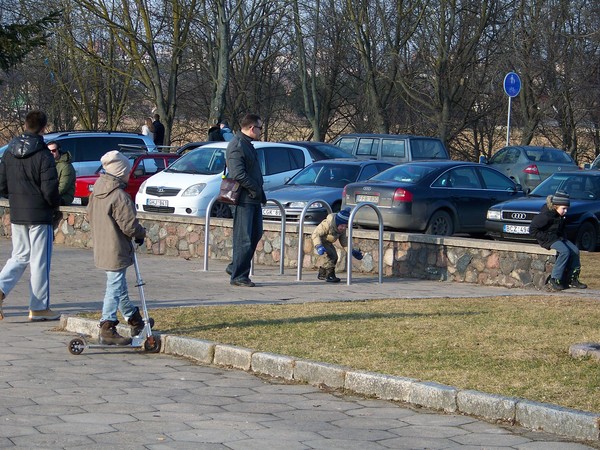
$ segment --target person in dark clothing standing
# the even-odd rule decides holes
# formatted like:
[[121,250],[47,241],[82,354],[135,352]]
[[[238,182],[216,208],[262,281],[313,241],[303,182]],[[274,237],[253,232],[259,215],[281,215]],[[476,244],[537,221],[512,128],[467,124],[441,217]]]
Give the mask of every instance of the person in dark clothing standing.
[[209,128],[207,138],[209,142],[220,142],[225,141],[222,134],[221,133],[220,124],[217,123]]
[[578,280],[581,268],[579,250],[576,245],[569,241],[565,236],[565,216],[570,205],[569,195],[564,192],[558,191],[554,194],[547,197],[546,204],[541,209],[539,214],[532,219],[530,226],[530,233],[543,248],[556,250],[557,256],[548,284],[549,289],[555,291],[562,290],[566,287],[584,289],[588,286]]
[[55,161],[44,141],[42,135],[47,124],[46,114],[40,111],[32,111],[27,114],[25,122],[25,132],[11,141],[2,158],[0,165],[0,196],[8,197],[9,201],[11,222],[12,254],[0,273],[0,320],[4,317],[2,311],[2,303],[20,279],[29,264],[30,271],[29,321],[51,320],[58,320],[61,314],[50,310],[49,275],[52,255],[53,233],[52,223],[55,210],[59,207],[60,201],[58,186],[58,179]]
[[154,120],[152,123],[154,130],[154,144],[158,146],[164,146],[164,140],[165,130],[164,126],[160,121],[160,114],[154,114]]
[[249,278],[252,258],[263,233],[262,204],[266,204],[266,197],[263,188],[263,179],[257,153],[251,141],[260,139],[262,127],[262,120],[258,115],[246,114],[241,123],[241,129],[228,144],[226,152],[226,161],[229,177],[239,182],[241,186],[239,204],[233,207],[233,259],[225,271],[231,276],[230,284],[237,286],[254,287],[255,285]]

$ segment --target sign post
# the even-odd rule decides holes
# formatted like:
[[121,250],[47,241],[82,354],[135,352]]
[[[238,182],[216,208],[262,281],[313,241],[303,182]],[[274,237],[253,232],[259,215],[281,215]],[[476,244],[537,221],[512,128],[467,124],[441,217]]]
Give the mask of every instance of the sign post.
[[521,88],[521,82],[520,78],[516,72],[510,72],[505,76],[503,84],[505,93],[509,96],[508,111],[507,125],[507,129],[506,146],[509,146],[510,138],[510,128],[511,106],[511,102],[512,98],[517,96],[520,92]]

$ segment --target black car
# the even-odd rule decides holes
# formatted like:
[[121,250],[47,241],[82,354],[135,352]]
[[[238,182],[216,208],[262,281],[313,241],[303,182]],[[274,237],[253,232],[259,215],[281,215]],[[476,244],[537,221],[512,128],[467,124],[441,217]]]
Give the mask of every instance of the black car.
[[306,148],[309,152],[314,162],[327,159],[358,159],[341,149],[337,146],[319,141],[288,141],[283,143],[301,146]]
[[[353,206],[361,202],[369,202],[377,205],[382,214],[384,227],[397,230],[424,232],[435,235],[451,235],[455,233],[469,233],[482,236],[485,232],[485,219],[488,208],[496,203],[525,195],[521,187],[499,172],[495,170],[477,163],[454,161],[422,161],[402,164],[391,168],[364,182],[348,184],[344,191],[343,206]],[[377,214],[370,208],[362,208],[357,213],[355,223],[368,227],[378,227]]]
[[489,235],[498,240],[505,240],[531,242],[537,242],[529,234],[529,225],[533,217],[539,213],[542,207],[546,202],[547,196],[552,195],[558,190],[567,192],[570,197],[570,204],[566,216],[566,232],[568,239],[575,243],[580,249],[588,251],[595,251],[599,243],[600,217],[600,171],[576,171],[555,173],[545,180],[526,197],[497,204],[491,207],[487,212],[486,229]]

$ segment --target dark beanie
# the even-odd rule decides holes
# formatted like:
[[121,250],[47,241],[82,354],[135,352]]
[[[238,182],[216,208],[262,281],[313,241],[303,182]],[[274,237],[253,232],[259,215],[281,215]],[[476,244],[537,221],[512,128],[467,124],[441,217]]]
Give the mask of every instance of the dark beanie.
[[569,195],[565,192],[560,191],[556,191],[551,200],[552,204],[558,206],[570,206],[570,202]]
[[345,209],[338,212],[335,217],[336,223],[336,225],[348,224],[350,214],[351,210],[350,208],[345,208]]

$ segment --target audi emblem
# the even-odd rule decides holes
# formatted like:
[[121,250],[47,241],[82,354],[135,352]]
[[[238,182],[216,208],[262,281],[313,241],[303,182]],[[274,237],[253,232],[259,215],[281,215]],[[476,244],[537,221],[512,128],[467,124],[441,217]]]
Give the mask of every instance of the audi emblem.
[[371,191],[372,189],[372,188],[368,186],[364,186],[366,187],[363,187],[363,191]]
[[526,214],[524,213],[511,213],[510,218],[516,220],[523,220],[526,218]]

